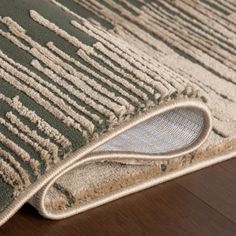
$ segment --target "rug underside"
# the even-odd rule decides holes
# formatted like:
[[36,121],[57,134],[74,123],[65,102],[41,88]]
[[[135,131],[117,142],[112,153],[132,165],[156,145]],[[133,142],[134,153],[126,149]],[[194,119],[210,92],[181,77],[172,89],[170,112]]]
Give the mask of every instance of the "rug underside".
[[234,0],[199,0],[193,1],[181,0],[32,0],[0,0],[0,225],[6,222],[27,200],[45,217],[52,219],[61,219],[157,184],[234,157],[236,152],[236,4]]

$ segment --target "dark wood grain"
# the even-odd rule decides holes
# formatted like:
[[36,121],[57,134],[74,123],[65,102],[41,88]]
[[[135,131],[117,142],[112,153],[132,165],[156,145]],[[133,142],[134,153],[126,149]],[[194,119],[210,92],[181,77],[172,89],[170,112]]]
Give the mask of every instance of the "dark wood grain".
[[218,211],[227,217],[235,223],[236,223],[236,159],[225,162],[222,164],[217,165],[212,168],[208,168],[207,170],[202,170],[190,175],[178,179],[175,181],[183,187],[188,190],[204,202]]
[[0,229],[0,236],[47,236],[51,235],[55,236],[74,235],[83,236],[118,235],[137,236],[141,235],[182,236],[236,236],[236,225],[235,221],[236,209],[236,200],[235,196],[236,190],[236,170],[236,159],[234,159],[211,167],[160,185],[113,202],[62,221],[53,221],[42,219],[33,207],[26,205]]

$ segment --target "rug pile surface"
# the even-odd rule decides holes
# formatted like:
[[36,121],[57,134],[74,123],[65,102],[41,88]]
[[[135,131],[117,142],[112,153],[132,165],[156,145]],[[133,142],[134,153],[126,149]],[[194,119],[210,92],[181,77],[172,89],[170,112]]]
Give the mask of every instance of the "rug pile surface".
[[42,216],[52,219],[62,219],[124,196],[231,158],[236,157],[236,2],[232,0],[42,0],[0,0],[0,225],[4,224],[26,201],[32,204]]

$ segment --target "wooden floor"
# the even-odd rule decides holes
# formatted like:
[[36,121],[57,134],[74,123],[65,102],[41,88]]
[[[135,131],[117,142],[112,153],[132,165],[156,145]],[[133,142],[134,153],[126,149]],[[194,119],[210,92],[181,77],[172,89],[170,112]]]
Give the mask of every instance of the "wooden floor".
[[154,235],[159,236],[216,236],[236,236],[236,158],[231,160],[163,184],[132,195],[68,219],[60,221],[51,221],[42,219],[30,205],[25,205],[13,218],[0,228],[0,236],[60,236],[91,236],[104,236],[108,235],[114,236],[118,235],[133,236],[145,235],[150,236]]

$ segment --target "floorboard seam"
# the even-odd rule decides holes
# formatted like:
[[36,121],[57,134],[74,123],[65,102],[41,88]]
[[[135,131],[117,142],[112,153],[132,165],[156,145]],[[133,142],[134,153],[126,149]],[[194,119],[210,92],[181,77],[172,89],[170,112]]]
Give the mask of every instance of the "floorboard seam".
[[197,195],[192,192],[181,184],[175,181],[174,181],[175,183],[184,189],[199,200],[212,209],[216,212],[221,215],[232,223],[236,226],[236,222],[235,222],[230,218],[222,213],[222,212],[218,210],[214,207],[208,203],[203,199],[201,198]]

